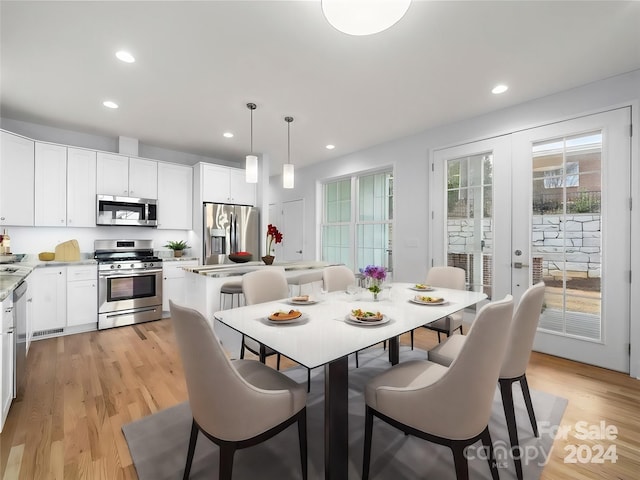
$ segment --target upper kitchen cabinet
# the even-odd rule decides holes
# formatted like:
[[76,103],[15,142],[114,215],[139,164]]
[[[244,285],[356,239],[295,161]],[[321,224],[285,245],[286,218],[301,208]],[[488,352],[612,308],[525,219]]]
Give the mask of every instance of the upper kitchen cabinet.
[[95,227],[96,172],[96,152],[87,150],[36,142],[35,147],[35,226],[44,226]]
[[202,171],[202,202],[210,202],[249,205],[255,205],[256,197],[256,191],[255,184],[250,184],[246,183],[244,170],[216,165],[206,164],[200,164]]
[[192,167],[160,162],[158,164],[158,229],[165,229],[192,230],[192,218],[193,198],[192,194],[193,182],[193,172]]
[[69,147],[67,151],[67,190],[66,195],[67,203],[67,225],[71,227],[95,227],[96,223],[96,152],[90,150],[78,149]]
[[98,152],[97,157],[97,194],[120,196],[126,196],[153,199],[157,199],[157,162],[155,161],[129,157],[110,153]]
[[66,226],[67,222],[66,205],[67,179],[67,147],[45,143],[35,142],[35,226]]
[[34,142],[23,137],[2,131],[0,141],[0,225],[34,226]]

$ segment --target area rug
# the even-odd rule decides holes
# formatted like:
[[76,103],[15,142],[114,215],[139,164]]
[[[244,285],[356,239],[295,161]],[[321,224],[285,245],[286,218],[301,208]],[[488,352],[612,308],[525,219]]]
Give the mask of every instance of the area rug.
[[[172,480],[182,478],[191,424],[191,414],[188,401],[122,426],[138,476],[140,480]],[[452,454],[449,449],[404,434],[376,419],[374,423],[370,479],[375,480],[455,479]],[[532,389],[531,394],[541,434],[540,439],[533,436],[518,384],[514,384],[514,395],[520,444],[526,457],[523,461],[524,480],[535,480],[539,478],[553,446],[552,427],[559,425],[567,403],[566,399]],[[257,446],[237,451],[234,461],[233,480],[274,479],[290,479],[301,478],[297,432],[297,427],[293,425],[273,438]],[[364,417],[363,387],[368,379],[389,367],[387,353],[380,348],[374,348],[359,354],[360,368],[356,369],[354,359],[350,358],[349,385],[349,479],[361,479],[363,447]],[[323,452],[323,397],[324,375],[322,367],[312,370],[312,385],[308,400],[309,480],[324,479]],[[501,479],[515,479],[515,468],[508,454],[509,441],[500,394],[497,388],[489,427],[496,450]],[[200,433],[190,479],[217,479],[218,463],[218,448]],[[470,479],[491,479],[488,464],[479,448],[470,450]],[[426,358],[426,351],[401,349],[401,361]],[[307,369],[296,367],[284,372],[300,383],[306,382]],[[437,405],[425,405],[425,408],[437,408]]]

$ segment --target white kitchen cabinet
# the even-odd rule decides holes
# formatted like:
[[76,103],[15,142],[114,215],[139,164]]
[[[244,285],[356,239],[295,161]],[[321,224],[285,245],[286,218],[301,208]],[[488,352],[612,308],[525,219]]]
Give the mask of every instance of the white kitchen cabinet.
[[102,152],[97,152],[97,194],[120,196],[127,196],[153,199],[157,198],[157,161],[136,158]]
[[193,193],[193,171],[192,167],[174,164],[158,162],[158,229],[168,229],[191,230],[192,226]]
[[202,197],[203,202],[212,202],[251,205],[255,205],[256,195],[255,184],[248,184],[245,180],[245,171],[243,170],[223,166],[202,164]]
[[94,151],[36,142],[35,147],[35,226],[56,226],[95,227],[96,175],[96,152]]
[[67,273],[66,298],[66,326],[69,327],[88,324],[96,324],[98,320],[97,312],[98,310],[97,280],[97,266],[93,265],[87,266],[67,266]]
[[32,288],[32,322],[33,336],[36,337],[43,335],[48,335],[50,330],[63,329],[66,325],[66,304],[67,300],[66,289],[66,267],[62,266],[58,267],[50,266],[51,267],[36,268],[30,275],[30,288]]
[[68,147],[67,152],[67,175],[66,212],[67,226],[74,227],[96,227],[96,152],[89,150]]
[[9,328],[13,323],[12,299],[9,297],[2,301],[2,328],[0,332],[0,429],[1,432],[13,399],[14,379],[14,366],[13,362],[14,352],[14,337],[15,333]]
[[185,272],[181,267],[198,266],[198,260],[186,260],[184,261],[167,261],[163,262],[163,311],[169,311],[169,300],[173,300],[175,303],[184,304],[185,298]]
[[34,142],[21,136],[2,131],[0,139],[0,225],[34,226]]
[[66,204],[67,186],[67,147],[58,145],[36,142],[35,149],[35,226],[67,226]]
[[158,199],[157,181],[158,177],[157,169],[158,167],[158,162],[150,160],[135,158],[129,158],[129,192],[128,196],[152,199]]

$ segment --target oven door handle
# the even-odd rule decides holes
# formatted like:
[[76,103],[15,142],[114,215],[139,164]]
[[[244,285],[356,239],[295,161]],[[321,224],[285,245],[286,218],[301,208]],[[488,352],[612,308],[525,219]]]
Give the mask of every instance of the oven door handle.
[[134,275],[138,276],[141,275],[162,273],[163,269],[153,269],[151,270],[119,270],[114,272],[110,271],[103,272],[99,272],[99,277],[106,278],[115,278],[128,277]]

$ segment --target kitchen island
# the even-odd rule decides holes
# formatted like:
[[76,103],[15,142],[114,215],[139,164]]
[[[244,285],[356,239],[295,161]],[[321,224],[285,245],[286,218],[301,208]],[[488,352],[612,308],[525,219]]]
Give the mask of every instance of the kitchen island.
[[322,270],[330,264],[324,262],[308,261],[275,263],[269,266],[257,261],[237,264],[230,264],[208,265],[192,267],[182,267],[185,271],[184,287],[185,295],[185,305],[198,311],[203,314],[213,327],[225,348],[232,357],[237,358],[240,350],[241,335],[217,321],[214,322],[214,313],[222,308],[220,302],[220,288],[228,281],[241,281],[242,275],[256,270],[268,268],[282,270],[291,283],[296,283],[294,279],[303,274],[315,272],[320,275]]

